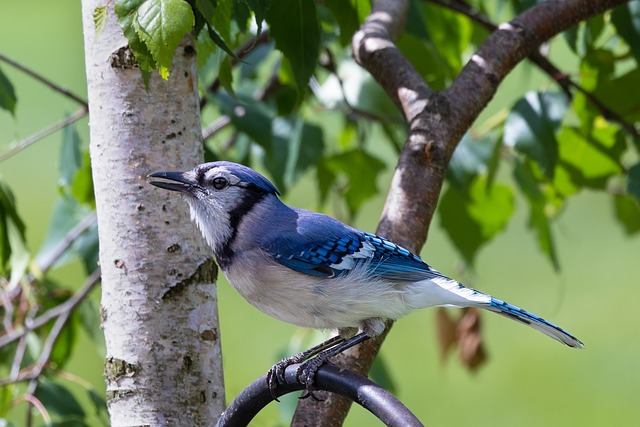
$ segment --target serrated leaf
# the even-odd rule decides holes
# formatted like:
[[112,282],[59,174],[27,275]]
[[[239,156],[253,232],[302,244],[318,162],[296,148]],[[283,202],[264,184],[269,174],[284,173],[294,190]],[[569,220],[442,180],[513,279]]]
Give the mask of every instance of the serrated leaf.
[[145,87],[148,91],[151,74],[156,67],[156,63],[151,53],[145,44],[138,35],[134,27],[134,22],[139,6],[147,0],[117,0],[114,7],[115,12],[118,17],[118,21],[129,44],[129,46],[135,57],[141,72]]
[[264,21],[271,2],[271,0],[244,0],[244,2],[254,14],[257,27],[257,35],[258,37],[261,33],[263,21]]
[[193,27],[195,23],[195,18],[190,5],[185,0],[148,0],[139,6],[133,24],[137,34],[150,51],[157,65],[162,78],[167,79],[169,75],[169,69],[176,49],[184,37]]
[[523,153],[539,164],[543,172],[549,179],[553,178],[554,169],[558,159],[558,145],[555,134],[559,127],[567,109],[567,100],[564,94],[557,92],[530,92],[515,104],[508,116],[505,123],[503,140],[505,144]]
[[479,249],[504,229],[514,210],[514,199],[512,191],[508,186],[495,184],[488,188],[486,178],[482,176],[473,180],[465,193],[452,186],[447,189],[441,199],[438,207],[441,224],[456,247],[468,263],[473,264]]
[[64,386],[58,383],[54,383],[45,377],[41,377],[34,396],[39,399],[49,412],[64,417],[74,415],[79,416],[84,418],[85,413],[78,401],[70,391]]
[[93,18],[95,30],[95,39],[97,40],[103,30],[106,23],[107,15],[107,6],[99,6],[94,9],[93,14]]
[[0,108],[4,109],[8,111],[13,115],[15,115],[15,110],[17,102],[17,98],[15,94],[15,91],[13,86],[0,67]]
[[335,176],[342,175],[346,176],[347,181],[342,191],[347,203],[350,216],[353,218],[365,201],[377,194],[378,190],[376,184],[377,176],[384,170],[386,166],[384,162],[361,149],[356,149],[323,159],[325,169],[329,169]]
[[530,207],[529,227],[534,229],[536,233],[539,246],[548,257],[555,269],[559,270],[559,263],[546,211],[547,201],[544,194],[541,190],[529,163],[517,161],[514,170],[514,177],[520,189],[526,197]]
[[617,195],[613,197],[614,205],[614,209],[616,217],[622,225],[629,236],[640,231],[640,201],[639,201],[633,197],[626,195]]
[[309,80],[315,69],[320,51],[320,38],[321,32],[314,0],[272,0],[266,17],[270,30],[270,35],[274,38],[276,47],[290,62],[298,90],[298,102],[304,97]]
[[627,175],[627,192],[634,197],[640,202],[640,162],[629,169]]
[[218,47],[219,47],[226,53],[230,56],[235,58],[237,57],[233,51],[229,48],[225,42],[215,30],[210,25],[206,25],[209,36]]

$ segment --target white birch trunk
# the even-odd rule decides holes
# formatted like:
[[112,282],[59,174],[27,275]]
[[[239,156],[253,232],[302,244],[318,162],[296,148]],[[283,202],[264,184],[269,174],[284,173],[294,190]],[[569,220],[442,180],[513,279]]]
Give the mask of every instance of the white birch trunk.
[[[190,224],[187,206],[177,194],[159,190],[147,184],[145,178],[149,172],[161,170],[186,170],[202,162],[201,133],[194,40],[187,36],[176,52],[169,81],[164,81],[154,72],[148,94],[144,88],[139,69],[131,67],[124,38],[113,11],[114,2],[82,0],[86,65],[90,113],[90,148],[97,207],[102,275],[102,322],[107,344],[106,374],[108,407],[112,426],[170,425],[175,426],[214,425],[225,404],[219,335],[215,281],[217,271],[210,252],[194,226]],[[96,40],[92,14],[95,7],[107,4],[109,9],[108,19],[103,31]]]

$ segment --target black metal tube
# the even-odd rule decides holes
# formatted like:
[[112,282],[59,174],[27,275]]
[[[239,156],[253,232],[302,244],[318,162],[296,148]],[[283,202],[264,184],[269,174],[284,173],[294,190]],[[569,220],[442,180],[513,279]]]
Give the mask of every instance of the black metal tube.
[[[327,391],[341,395],[350,399],[368,410],[385,424],[391,427],[417,427],[423,425],[408,408],[389,392],[367,378],[347,370],[342,370],[329,364],[320,367],[316,373],[314,385],[316,389]],[[274,399],[266,381],[267,377],[263,376],[252,383],[237,396],[223,413],[217,423],[217,427],[244,427],[267,405]],[[278,397],[295,391],[304,390],[304,385],[299,383],[296,378],[296,371],[300,365],[296,364],[288,367],[285,372],[286,383],[277,385],[274,394]]]

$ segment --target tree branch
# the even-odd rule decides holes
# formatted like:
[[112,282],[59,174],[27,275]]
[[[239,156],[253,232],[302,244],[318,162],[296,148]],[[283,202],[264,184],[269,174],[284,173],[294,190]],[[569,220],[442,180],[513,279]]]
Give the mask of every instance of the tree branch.
[[[592,93],[588,91],[555,66],[551,61],[536,50],[528,56],[528,59],[535,64],[543,71],[558,83],[568,98],[572,98],[573,95],[570,89],[574,89],[582,94],[598,109],[607,120],[617,123],[635,138],[640,140],[640,131],[632,124],[624,120],[622,116],[605,105]],[[498,26],[492,22],[489,18],[477,11],[463,1],[431,0],[425,0],[460,13],[482,26],[489,31],[493,32],[498,30]]]
[[13,60],[0,52],[0,60],[6,63],[11,65],[19,70],[44,84],[53,90],[75,101],[80,104],[88,110],[88,102],[72,92],[67,89],[63,87],[58,85],[47,78],[21,64]]
[[[576,23],[624,2],[623,0],[551,0],[537,4],[489,36],[450,87],[442,92],[434,93],[409,62],[394,45],[393,40],[402,30],[407,8],[407,1],[379,0],[374,2],[371,15],[367,18],[353,38],[353,55],[357,62],[371,73],[403,113],[409,125],[409,133],[400,157],[377,232],[382,235],[417,253],[426,241],[429,225],[433,216],[450,158],[460,139],[494,95],[500,82],[520,61],[535,51],[541,43]],[[293,425],[341,425],[348,411],[351,402],[331,395],[325,401],[317,402],[307,399],[300,402],[294,416]],[[367,374],[389,329],[382,335],[353,348],[333,360],[338,366]]]
[[71,115],[48,127],[39,131],[20,141],[0,155],[0,162],[1,162],[23,150],[34,143],[55,132],[77,121],[83,117],[88,113],[88,107],[81,107]]

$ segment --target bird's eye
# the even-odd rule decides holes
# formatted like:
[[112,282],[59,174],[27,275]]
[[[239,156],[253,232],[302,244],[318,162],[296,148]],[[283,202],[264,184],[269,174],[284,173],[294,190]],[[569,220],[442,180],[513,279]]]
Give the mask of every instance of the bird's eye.
[[226,178],[222,177],[217,177],[212,180],[212,184],[215,189],[217,190],[221,190],[227,187],[228,185],[228,181]]

